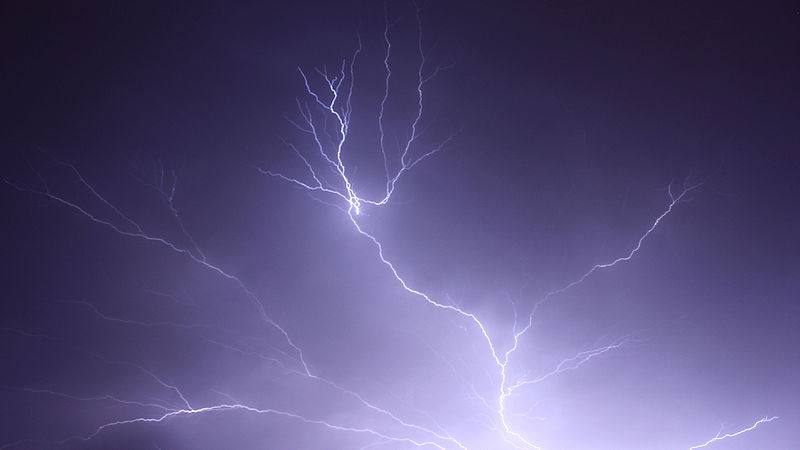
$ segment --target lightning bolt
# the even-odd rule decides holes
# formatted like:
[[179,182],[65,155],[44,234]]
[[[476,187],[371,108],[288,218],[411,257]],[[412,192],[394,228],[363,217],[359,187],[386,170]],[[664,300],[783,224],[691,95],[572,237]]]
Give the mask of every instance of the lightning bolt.
[[[474,313],[448,300],[442,300],[411,285],[390,258],[382,241],[362,224],[361,218],[366,209],[387,207],[403,177],[422,161],[435,155],[451,144],[457,133],[451,134],[434,145],[425,147],[420,143],[425,131],[425,102],[428,83],[450,66],[444,65],[430,66],[424,46],[421,5],[415,3],[417,65],[414,84],[414,112],[406,128],[406,135],[398,145],[395,160],[387,144],[386,112],[393,80],[392,64],[393,50],[388,10],[385,14],[383,71],[383,92],[377,113],[378,147],[385,176],[380,195],[367,195],[357,189],[354,166],[348,160],[347,148],[352,127],[352,99],[355,88],[355,65],[363,49],[360,36],[355,51],[332,72],[324,68],[311,71],[297,68],[308,100],[296,100],[299,119],[288,118],[289,122],[313,142],[309,151],[288,140],[281,141],[299,160],[305,170],[302,177],[291,176],[265,168],[257,168],[262,174],[287,182],[306,191],[318,201],[336,206],[343,211],[355,232],[374,247],[377,263],[382,264],[405,293],[442,313],[455,316],[477,334],[485,348],[489,368],[495,375],[494,396],[489,398],[479,392],[460,371],[433,347],[425,343],[468,386],[482,407],[491,414],[492,428],[503,442],[515,448],[542,450],[535,440],[514,426],[513,417],[542,420],[528,412],[512,411],[507,402],[517,391],[582,367],[626,346],[632,341],[628,336],[578,352],[563,359],[551,369],[539,374],[512,375],[509,365],[524,343],[524,337],[534,326],[537,311],[560,295],[580,285],[594,275],[632,260],[642,249],[646,241],[679,205],[703,183],[685,184],[677,191],[671,183],[667,188],[668,204],[636,239],[633,247],[608,261],[595,264],[570,281],[550,291],[533,303],[523,324],[518,323],[516,305],[510,334],[514,342],[505,348],[498,344],[488,326]],[[178,418],[239,411],[256,415],[279,416],[331,431],[365,435],[378,440],[361,448],[392,444],[441,449],[468,449],[467,443],[453,436],[431,415],[426,413],[434,428],[420,425],[373,401],[357,391],[317,373],[290,332],[269,316],[263,301],[237,276],[209,260],[183,222],[174,202],[180,171],[168,170],[158,160],[154,177],[137,170],[135,179],[160,197],[185,240],[185,246],[151,232],[100,193],[74,165],[56,159],[55,163],[71,174],[92,200],[103,206],[106,211],[99,213],[53,190],[38,170],[32,169],[41,186],[33,187],[5,179],[5,184],[18,191],[41,196],[77,212],[85,218],[122,236],[154,244],[185,257],[190,261],[227,281],[244,294],[264,324],[282,337],[282,348],[272,348],[280,357],[253,349],[245,345],[209,338],[204,341],[223,350],[276,366],[287,374],[324,387],[353,400],[370,413],[382,417],[393,425],[392,431],[385,431],[376,426],[354,426],[282,409],[257,407],[237,400],[227,394],[215,390],[227,402],[202,406],[196,405],[174,384],[166,382],[152,371],[138,364],[101,358],[108,363],[126,365],[147,376],[176,399],[176,405],[128,399],[116,394],[76,395],[58,390],[35,387],[12,388],[34,395],[49,395],[79,402],[107,402],[159,411],[104,423],[86,434],[74,435],[58,441],[20,440],[0,446],[2,450],[27,443],[66,444],[77,441],[89,441],[107,430],[133,424],[159,423]],[[216,329],[230,333],[215,326],[164,321],[141,321],[110,315],[87,300],[68,302],[86,308],[100,319],[123,326],[164,327],[179,329]],[[749,427],[730,434],[718,434],[704,443],[689,449],[702,448],[721,440],[741,435],[778,417],[764,417]],[[56,339],[32,331],[4,329],[31,339]],[[193,306],[173,295],[150,290],[152,294],[167,298],[185,306]]]

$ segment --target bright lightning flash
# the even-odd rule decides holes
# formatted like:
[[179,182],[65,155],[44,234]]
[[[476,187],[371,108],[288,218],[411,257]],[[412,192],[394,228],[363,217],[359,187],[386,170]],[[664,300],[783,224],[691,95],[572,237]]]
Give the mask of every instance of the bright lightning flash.
[[[420,150],[424,130],[425,94],[428,83],[446,67],[430,67],[424,48],[421,20],[422,8],[416,7],[418,65],[415,72],[415,111],[407,127],[407,135],[398,146],[398,159],[391,158],[386,142],[386,111],[393,80],[391,26],[387,20],[384,31],[383,92],[378,111],[379,149],[386,177],[378,196],[363,195],[356,187],[352,165],[348,165],[347,147],[350,139],[355,82],[354,67],[362,48],[361,41],[349,62],[345,60],[334,74],[322,69],[315,69],[316,76],[298,68],[309,102],[297,101],[300,120],[290,122],[311,139],[312,149],[305,151],[290,141],[283,142],[301,161],[305,169],[304,177],[294,177],[266,169],[259,169],[262,173],[288,182],[309,192],[319,200],[334,204],[343,210],[356,232],[374,246],[378,261],[386,267],[403,290],[434,308],[459,317],[482,339],[496,380],[494,397],[486,398],[473,391],[491,416],[498,438],[511,447],[523,449],[540,449],[535,437],[514,426],[514,417],[529,417],[528,412],[512,411],[507,402],[518,391],[569,371],[577,370],[595,359],[625,347],[632,340],[626,337],[582,351],[562,360],[550,370],[534,376],[510,374],[509,364],[522,347],[525,335],[533,328],[537,311],[544,305],[598,273],[629,261],[640,251],[648,238],[700,184],[685,184],[679,191],[669,185],[667,205],[638,238],[632,249],[609,261],[596,264],[578,276],[534,302],[524,323],[514,323],[510,331],[514,342],[506,349],[496,343],[487,325],[476,315],[448,301],[438,299],[410,285],[389,257],[381,241],[361,224],[360,218],[365,209],[387,206],[404,175],[425,159],[439,152],[453,140],[453,134],[430,148]],[[159,194],[189,245],[183,246],[150,232],[104,197],[72,164],[56,162],[71,174],[94,201],[104,206],[106,213],[100,214],[52,190],[43,176],[34,170],[41,187],[32,187],[4,179],[11,188],[45,197],[120,235],[159,245],[169,251],[181,254],[193,263],[228,281],[245,295],[265,325],[283,337],[282,348],[275,349],[277,355],[269,355],[242,344],[205,339],[211,344],[245,357],[257,358],[307,382],[317,384],[357,402],[365,410],[388,421],[392,427],[350,425],[279,409],[255,407],[235,400],[230,395],[217,392],[226,402],[196,407],[175,384],[165,382],[153,372],[140,365],[100,358],[109,364],[123,364],[145,374],[173,396],[174,401],[141,401],[110,394],[79,395],[38,387],[15,388],[33,395],[50,395],[81,402],[108,402],[145,409],[149,412],[130,419],[111,421],[98,426],[92,432],[49,443],[65,444],[75,441],[87,441],[110,429],[138,423],[163,422],[181,417],[238,411],[261,415],[278,415],[332,431],[371,436],[377,440],[363,448],[384,445],[403,445],[442,449],[468,449],[467,444],[440,426],[431,427],[420,425],[368,399],[361,394],[315,372],[289,331],[270,317],[261,299],[239,278],[209,260],[185,227],[174,204],[178,175],[161,167],[155,178],[137,177],[141,183]],[[162,321],[150,322],[117,317],[106,313],[92,303],[80,300],[68,302],[85,308],[100,319],[124,326],[145,327],[202,328],[209,325]],[[707,447],[718,441],[738,436],[778,417],[764,417],[751,426],[730,434],[720,434],[688,450]],[[56,339],[24,330],[3,329],[33,339]],[[41,440],[25,439],[0,446],[4,449]],[[323,89],[313,88],[319,82]]]

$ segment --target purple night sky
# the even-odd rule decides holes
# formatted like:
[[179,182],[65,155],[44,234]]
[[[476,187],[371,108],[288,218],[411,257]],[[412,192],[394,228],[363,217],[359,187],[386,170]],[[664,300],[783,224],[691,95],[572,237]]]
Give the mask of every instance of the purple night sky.
[[11,1],[0,7],[2,145],[0,355],[0,449],[288,449],[795,450],[800,448],[800,238],[800,8],[698,4],[694,2],[475,2],[435,0],[418,7],[411,1],[183,2]]

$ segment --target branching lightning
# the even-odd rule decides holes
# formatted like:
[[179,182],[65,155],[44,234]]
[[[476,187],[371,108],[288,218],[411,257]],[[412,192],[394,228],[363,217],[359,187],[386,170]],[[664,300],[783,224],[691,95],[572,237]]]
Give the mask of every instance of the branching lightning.
[[[430,67],[424,46],[422,30],[422,7],[416,6],[418,64],[415,73],[415,109],[395,160],[387,148],[386,109],[393,81],[391,29],[387,12],[383,38],[383,93],[378,105],[377,124],[379,137],[376,152],[381,155],[385,178],[380,195],[371,196],[358,191],[347,151],[351,131],[356,62],[363,49],[360,37],[350,60],[344,60],[334,73],[324,68],[311,71],[297,68],[309,101],[296,100],[300,120],[288,119],[295,128],[310,138],[311,148],[306,150],[286,139],[282,143],[296,155],[305,170],[301,178],[261,168],[260,173],[285,181],[342,210],[357,233],[374,247],[377,259],[391,274],[404,292],[444,314],[452,314],[471,328],[485,345],[487,366],[495,376],[494,395],[490,397],[483,395],[450,363],[450,369],[470,387],[475,397],[492,418],[491,426],[505,444],[522,449],[541,449],[535,438],[518,425],[515,418],[542,419],[529,411],[513,411],[507,401],[519,391],[565,373],[576,370],[626,346],[632,340],[626,336],[573,354],[543,373],[513,374],[509,364],[525,345],[524,338],[535,325],[536,314],[544,305],[603,271],[632,260],[642,249],[647,240],[679,205],[702,184],[684,184],[677,192],[671,183],[667,188],[668,204],[636,240],[632,248],[605,262],[595,264],[579,276],[533,301],[522,324],[515,319],[509,333],[513,343],[505,348],[493,337],[495,332],[474,313],[447,300],[441,300],[411,285],[392,261],[382,241],[361,223],[364,210],[389,206],[401,179],[420,162],[440,152],[453,141],[455,133],[424,149],[420,141],[424,131],[426,87],[447,65]],[[248,299],[265,325],[283,336],[282,348],[273,348],[279,356],[215,338],[206,338],[205,342],[245,358],[253,358],[279,368],[286,374],[320,386],[355,401],[367,412],[386,419],[391,427],[349,425],[281,409],[255,407],[218,391],[227,402],[202,406],[190,401],[176,385],[164,381],[152,371],[138,364],[102,359],[108,363],[125,364],[146,375],[181,402],[132,400],[116,394],[76,395],[58,390],[35,387],[8,388],[36,395],[49,395],[78,402],[109,402],[148,411],[130,419],[110,421],[100,425],[87,434],[71,436],[54,443],[59,444],[90,440],[110,429],[138,423],[159,423],[183,417],[237,411],[260,415],[279,416],[332,431],[368,435],[380,440],[363,448],[388,444],[399,444],[438,449],[466,449],[475,447],[453,435],[433,417],[429,417],[434,427],[417,423],[369,399],[355,390],[317,373],[290,332],[269,315],[263,301],[240,278],[209,260],[182,220],[175,205],[179,173],[164,168],[160,161],[154,178],[137,173],[136,180],[159,195],[188,245],[182,246],[164,237],[152,233],[101,194],[74,165],[56,160],[57,164],[69,172],[90,197],[104,206],[105,212],[95,211],[51,189],[45,178],[33,168],[41,186],[31,187],[4,178],[7,185],[19,191],[45,197],[122,236],[156,244],[186,257],[192,262],[234,284]],[[79,300],[67,303],[85,308],[102,320],[122,326],[161,327],[203,329],[220,327],[164,321],[140,321],[108,314],[89,301]],[[720,434],[688,450],[703,448],[721,440],[741,435],[778,418],[773,416],[760,419],[750,426],[733,433]],[[6,329],[31,339],[50,337],[28,331]],[[0,446],[4,449],[39,440],[25,439]],[[175,298],[168,294],[152,291],[157,295]],[[321,83],[322,89],[315,89],[315,82]],[[438,350],[426,343],[433,353]]]

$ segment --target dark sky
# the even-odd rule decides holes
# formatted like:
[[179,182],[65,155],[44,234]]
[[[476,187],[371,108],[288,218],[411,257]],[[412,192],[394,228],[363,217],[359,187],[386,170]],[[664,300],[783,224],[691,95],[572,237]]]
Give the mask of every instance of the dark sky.
[[[387,2],[392,73],[383,122],[378,122],[384,91],[384,4],[376,2],[3,2],[0,11],[0,123],[2,299],[0,312],[0,449],[293,449],[430,448],[588,450],[688,449],[705,444],[719,450],[796,449],[800,440],[800,305],[800,238],[800,6],[765,2],[476,2],[432,0],[421,13],[426,75],[444,68],[424,85],[423,112],[407,162],[447,143],[400,177],[386,205],[363,204],[357,216],[350,200],[259,172],[258,167],[313,185],[311,175],[291,144],[342,194],[341,173],[321,159],[313,137],[290,124],[304,120],[294,101],[313,106],[298,66],[324,102],[331,96],[315,67],[334,75],[362,41],[341,163],[358,199],[382,199],[386,177],[379,144],[382,123],[389,170],[397,171],[417,110],[418,29],[412,1]],[[325,152],[333,156],[340,135],[333,114],[311,110]],[[502,360],[538,303],[534,319],[507,361]],[[343,115],[351,74],[348,70],[335,111]],[[650,229],[686,187],[692,188]]]

